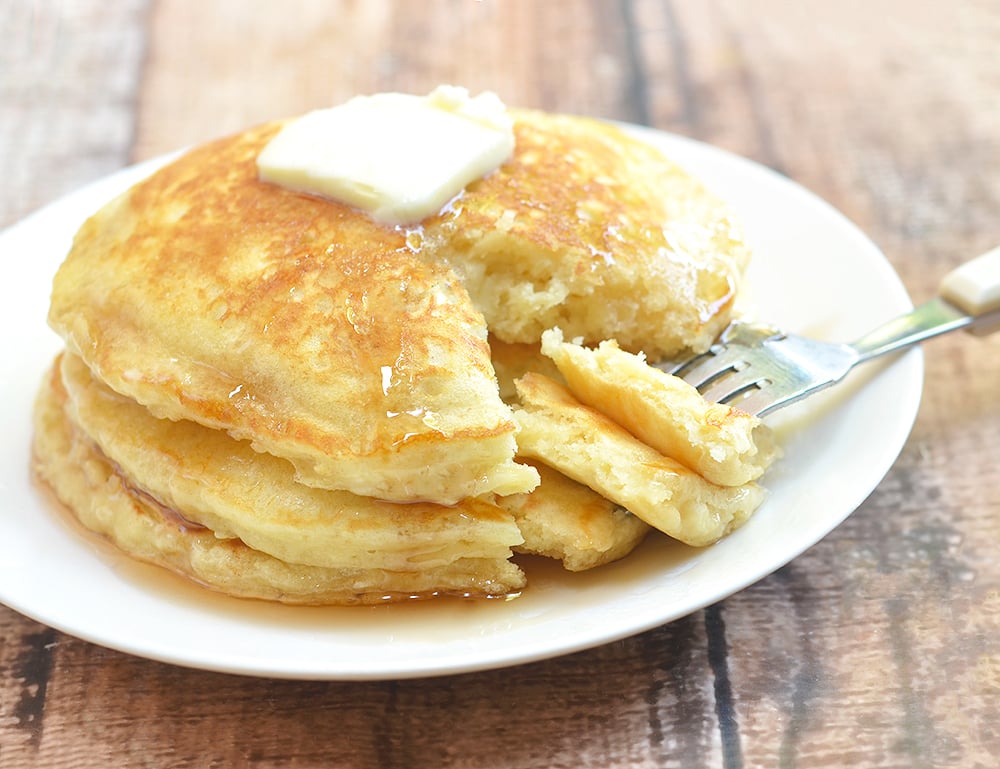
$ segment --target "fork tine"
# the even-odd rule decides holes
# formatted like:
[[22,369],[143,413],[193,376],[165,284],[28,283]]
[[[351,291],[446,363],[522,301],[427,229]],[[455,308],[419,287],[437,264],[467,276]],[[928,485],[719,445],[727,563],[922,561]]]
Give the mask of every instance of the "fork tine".
[[749,394],[745,399],[734,405],[747,412],[762,417],[773,411],[793,403],[833,385],[836,381],[832,380],[804,382],[788,386],[771,388],[765,387]]
[[718,378],[728,373],[735,372],[746,366],[746,357],[743,351],[736,347],[716,345],[708,352],[694,358],[682,364],[670,372],[673,373],[700,390]]
[[656,365],[667,373],[680,378],[687,380],[688,372],[694,370],[697,366],[706,361],[714,360],[715,355],[711,352],[705,352],[673,363],[668,361]]
[[743,369],[729,369],[697,389],[708,402],[729,403],[745,394],[752,394],[753,390],[759,390],[764,386],[771,383],[765,375],[750,365]]
[[750,392],[737,402],[730,402],[730,405],[752,415],[763,416],[768,412],[783,405],[793,397],[789,396],[775,398],[775,394],[766,387],[764,387]]
[[783,332],[773,326],[736,321],[730,325],[706,353],[672,367],[669,371],[695,387],[706,400],[729,405],[758,416],[762,416],[841,380],[862,357],[857,346],[822,341]]

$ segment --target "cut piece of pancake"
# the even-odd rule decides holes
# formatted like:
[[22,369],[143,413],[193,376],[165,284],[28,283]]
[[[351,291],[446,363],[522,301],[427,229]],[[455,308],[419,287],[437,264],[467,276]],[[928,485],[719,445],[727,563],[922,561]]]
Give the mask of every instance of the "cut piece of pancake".
[[253,442],[254,448],[292,460],[303,483],[387,500],[451,502],[489,492],[512,493],[530,490],[538,480],[534,470],[514,464],[515,426],[508,407],[499,400],[483,319],[448,266],[418,259],[403,230],[376,224],[368,216],[336,202],[306,196],[257,180],[255,157],[279,126],[270,125],[195,149],[111,202],[84,224],[54,281],[49,322],[102,381],[165,418],[191,420]]
[[759,478],[775,459],[778,449],[771,430],[758,418],[732,407],[706,401],[695,388],[682,380],[647,364],[642,357],[624,351],[612,340],[603,341],[594,349],[564,341],[560,329],[553,329],[542,334],[542,352],[553,360],[572,394],[583,403],[599,410],[646,444],[685,465],[709,481],[720,485],[739,486]]
[[590,119],[513,109],[516,146],[513,158],[494,173],[469,185],[442,213],[423,222],[422,255],[433,264],[443,261],[455,268],[494,335],[507,342],[536,343],[544,330],[559,325],[569,337],[582,337],[588,344],[614,337],[627,350],[643,350],[654,360],[689,349],[704,351],[727,324],[750,252],[729,208],[659,150],[612,125]]
[[645,537],[650,530],[649,525],[620,506],[544,464],[534,464],[542,481],[532,492],[499,498],[496,503],[513,515],[524,538],[524,543],[514,548],[516,552],[543,556],[559,560],[568,571],[582,571],[606,564],[628,555]]
[[763,489],[752,483],[737,487],[725,487],[712,484],[675,460],[669,458],[634,437],[607,416],[577,401],[566,388],[541,375],[527,373],[516,383],[523,406],[514,410],[520,427],[519,450],[522,456],[539,460],[615,502],[666,534],[690,545],[701,546],[713,543],[742,524],[763,501]]
[[[346,565],[327,567],[288,562],[251,547],[239,539],[221,537],[187,518],[193,512],[172,510],[145,489],[134,487],[122,471],[73,420],[74,410],[56,369],[40,390],[35,412],[34,470],[87,528],[103,536],[134,558],[156,563],[230,595],[309,604],[381,603],[389,600],[445,594],[504,596],[520,591],[525,577],[518,567],[501,556],[440,558],[441,552],[432,552],[427,562],[420,559],[421,542],[414,541],[415,551],[407,557],[398,546],[395,552],[356,553],[342,558]],[[361,505],[358,510],[332,508],[326,512],[342,523],[346,538],[356,546],[370,533],[370,544],[383,546],[394,538],[405,541],[409,531],[392,532],[401,519],[394,515],[379,526],[373,509]],[[470,539],[496,528],[505,516],[486,504],[463,511],[439,512],[454,525],[465,525]],[[204,472],[202,483],[211,484],[221,480],[201,463],[223,463],[236,459],[254,464],[258,459],[252,451],[228,453],[217,459],[197,452],[186,459],[177,446],[174,470]],[[228,499],[226,511],[231,515],[238,501],[230,497],[253,485],[253,470],[244,469],[244,480],[224,482],[225,490],[205,490],[206,499]],[[269,512],[299,501],[281,497],[287,489],[275,482]],[[92,404],[87,407],[112,412],[123,405],[121,399],[113,395],[105,408]],[[310,531],[309,514],[302,504],[294,521]],[[415,511],[416,521],[426,523],[435,516]],[[156,445],[148,451],[169,454],[173,449]],[[491,545],[471,546],[471,552],[487,552]],[[477,526],[473,519],[481,513],[485,526]],[[316,522],[312,528],[321,531],[330,524]],[[254,502],[268,493],[262,484]],[[329,541],[343,556],[346,547]],[[470,519],[464,524],[456,522],[461,516]],[[307,497],[311,490],[305,489],[297,493]],[[368,566],[357,566],[367,557]],[[178,478],[180,486],[189,481]]]

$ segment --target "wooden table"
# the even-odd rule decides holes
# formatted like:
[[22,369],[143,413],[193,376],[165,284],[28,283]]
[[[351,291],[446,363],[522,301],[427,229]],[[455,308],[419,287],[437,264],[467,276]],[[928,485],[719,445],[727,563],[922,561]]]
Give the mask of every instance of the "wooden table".
[[[497,671],[430,679],[362,683],[267,680],[196,671],[127,656],[66,636],[0,606],[0,767],[21,767],[660,767],[996,767],[1000,741],[1000,334],[980,341],[959,334],[933,342],[928,351],[925,395],[913,433],[885,481],[842,527],[780,571],[713,607],[635,637],[563,658]],[[388,90],[423,92],[444,81],[497,91],[509,103],[644,123],[720,145],[779,170],[823,196],[871,234],[917,299],[929,296],[946,269],[1000,242],[1000,5],[989,0],[677,0],[561,1],[500,0],[213,2],[190,0],[8,0],[0,5],[0,225],[13,222],[49,200],[124,165],[269,118],[341,101],[354,93]]]

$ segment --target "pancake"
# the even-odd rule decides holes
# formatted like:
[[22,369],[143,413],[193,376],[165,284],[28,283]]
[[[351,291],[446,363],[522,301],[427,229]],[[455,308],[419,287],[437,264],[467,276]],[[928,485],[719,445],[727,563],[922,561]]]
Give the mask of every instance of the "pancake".
[[478,494],[524,492],[538,482],[534,470],[514,464],[515,423],[499,398],[483,318],[450,268],[418,260],[401,229],[381,225],[347,206],[297,193],[257,180],[255,157],[279,126],[269,125],[194,150],[105,206],[84,224],[54,280],[49,321],[100,380],[164,418],[192,420],[252,442],[256,449],[293,461],[301,483],[395,501],[427,500],[447,504]]
[[779,453],[773,434],[760,419],[736,408],[706,401],[695,388],[682,380],[647,364],[642,357],[625,352],[612,340],[602,341],[594,350],[563,341],[561,330],[555,329],[543,333],[541,352],[554,362],[572,394],[583,403],[598,409],[643,442],[665,455],[677,460],[709,481],[720,485],[739,486],[761,477]]
[[516,382],[522,405],[514,412],[520,426],[519,447],[522,456],[543,462],[609,499],[673,538],[692,546],[705,546],[713,543],[745,522],[763,500],[763,489],[752,483],[737,487],[718,486],[707,481],[677,461],[665,456],[634,437],[605,415],[578,402],[565,387],[539,374],[528,373]]
[[750,252],[730,210],[702,184],[652,146],[609,124],[585,118],[513,109],[515,140],[514,157],[494,173],[474,182],[440,214],[423,222],[421,252],[429,262],[451,264],[485,318],[491,333],[507,343],[537,343],[543,331],[559,325],[568,338],[580,337],[589,345],[614,337],[623,348],[657,360],[691,350],[704,351],[727,324]]
[[[81,399],[75,402],[68,396],[57,366],[40,389],[35,411],[34,470],[87,528],[103,536],[132,557],[163,566],[229,595],[308,604],[381,603],[390,600],[445,594],[504,596],[520,591],[525,575],[506,558],[510,551],[497,537],[521,541],[509,516],[482,502],[460,511],[428,506],[412,511],[386,512],[386,503],[358,502],[352,507],[342,505],[343,494],[294,487],[255,465],[280,463],[259,455],[222,434],[197,426],[157,421],[140,408],[79,379],[81,365],[70,362],[66,368]],[[271,527],[291,526],[304,535],[319,534],[332,549],[325,567],[287,561],[249,545],[225,531],[219,533],[195,521],[205,506],[217,506],[214,518],[237,522],[244,516],[274,515]],[[120,420],[146,440],[138,452],[149,455],[129,463],[174,479],[175,491],[158,498],[154,489],[140,488],[76,423],[77,412],[88,412],[87,422]],[[170,507],[185,493],[185,486],[201,486],[199,509]],[[202,452],[199,441],[211,444],[219,439],[232,444],[219,451]],[[127,430],[114,441],[119,456],[127,456]],[[232,469],[234,463],[245,463],[254,468],[227,476],[216,471]],[[449,546],[462,539],[453,529],[461,529],[470,557]],[[330,532],[337,528],[348,542],[338,545]],[[156,440],[180,438],[179,445],[163,445]],[[83,401],[107,397],[107,405]],[[244,502],[236,497],[245,491],[253,496]],[[199,433],[197,440],[183,440],[187,433]],[[291,508],[291,514],[275,515],[276,510]],[[334,501],[323,510],[324,495]],[[243,508],[257,504],[262,508],[248,512]],[[189,471],[199,474],[195,480],[185,476]],[[366,553],[362,541],[375,549]],[[158,471],[156,459],[164,459]],[[155,483],[152,473],[144,478]]]
[[287,562],[330,567],[376,567],[400,571],[427,569],[467,557],[506,560],[522,538],[512,517],[484,500],[471,498],[449,507],[425,502],[406,504],[385,502],[340,491],[321,490],[295,483],[293,468],[287,461],[253,451],[248,444],[192,422],[156,419],[144,408],[95,381],[78,356],[63,355],[61,372],[73,421],[117,467],[131,486],[141,489],[168,508],[226,538],[238,537],[251,546]]
[[564,568],[575,572],[591,569],[625,557],[643,540],[651,529],[646,523],[623,508],[587,487],[540,463],[533,463],[540,475],[541,482],[531,493],[504,496],[496,501],[498,505],[513,515],[524,539],[523,543],[514,547],[516,552],[543,556],[561,561]]

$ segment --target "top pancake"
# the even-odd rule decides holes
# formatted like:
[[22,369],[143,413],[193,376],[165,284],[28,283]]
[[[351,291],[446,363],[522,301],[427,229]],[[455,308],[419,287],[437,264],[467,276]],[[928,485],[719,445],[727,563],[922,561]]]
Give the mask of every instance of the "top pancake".
[[725,207],[657,151],[600,122],[514,110],[516,145],[512,161],[470,186],[440,213],[411,228],[388,227],[347,206],[258,181],[254,158],[281,125],[271,124],[197,148],[108,204],[83,226],[54,282],[50,322],[99,379],[161,417],[192,420],[252,442],[255,448],[292,461],[301,483],[389,500],[452,503],[469,496],[526,492],[538,481],[534,469],[514,463],[516,422],[499,397],[486,332],[504,341],[537,343],[543,330],[558,324],[568,336],[594,341],[615,337],[624,349],[642,349],[651,358],[706,346],[726,322],[747,253]]
[[528,490],[538,481],[534,470],[513,463],[515,427],[508,408],[499,400],[483,319],[450,269],[416,259],[401,230],[379,225],[351,208],[258,181],[254,159],[278,126],[267,126],[194,150],[110,203],[84,224],[55,279],[49,321],[102,381],[163,417],[192,420],[253,442],[255,448],[292,460],[303,483],[391,500],[423,499],[445,503],[487,492],[509,493]]

